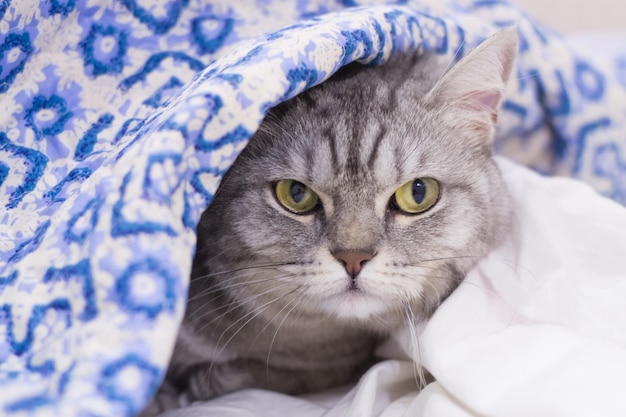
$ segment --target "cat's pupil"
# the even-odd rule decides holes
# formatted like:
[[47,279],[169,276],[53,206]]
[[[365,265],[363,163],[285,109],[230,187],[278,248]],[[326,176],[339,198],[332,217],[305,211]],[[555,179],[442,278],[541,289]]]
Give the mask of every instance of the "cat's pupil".
[[305,186],[301,183],[294,181],[291,185],[290,190],[290,194],[293,199],[294,202],[299,203],[302,201],[305,196],[306,190],[306,186]]
[[419,179],[414,181],[412,189],[412,194],[415,202],[419,204],[420,204],[424,201],[426,194],[426,187],[422,180]]

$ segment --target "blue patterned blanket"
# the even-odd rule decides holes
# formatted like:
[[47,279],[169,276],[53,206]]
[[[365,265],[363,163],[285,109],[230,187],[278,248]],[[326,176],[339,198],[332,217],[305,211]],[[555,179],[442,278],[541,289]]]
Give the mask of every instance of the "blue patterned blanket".
[[330,0],[151,1],[62,0],[36,1],[0,0],[0,415],[129,416],[139,412],[157,388],[164,373],[184,309],[197,222],[222,177],[270,107],[326,79],[341,66],[355,60],[376,64],[383,62],[395,51],[415,49],[458,57],[496,29],[518,23],[521,40],[517,71],[504,102],[496,145],[499,152],[544,173],[568,175],[585,180],[607,196],[626,203],[626,158],[624,151],[626,96],[626,53],[596,58],[536,23],[507,1],[433,0],[386,1]]

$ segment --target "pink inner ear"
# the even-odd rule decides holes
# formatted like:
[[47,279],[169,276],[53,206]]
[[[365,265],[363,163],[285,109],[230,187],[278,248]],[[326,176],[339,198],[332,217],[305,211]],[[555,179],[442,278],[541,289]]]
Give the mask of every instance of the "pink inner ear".
[[461,102],[461,106],[473,111],[483,112],[491,115],[491,119],[494,124],[497,120],[497,110],[501,97],[501,92],[494,90],[489,91],[476,91],[467,96],[466,100]]
[[433,98],[446,106],[461,108],[475,114],[468,114],[469,118],[480,124],[488,124],[495,123],[497,119],[497,113],[514,61],[517,48],[517,36],[513,29],[506,29],[490,37],[465,57],[444,76],[431,92]]
[[500,98],[500,93],[496,91],[485,91],[481,92],[478,92],[473,96],[478,103],[482,110],[495,111],[499,104]]

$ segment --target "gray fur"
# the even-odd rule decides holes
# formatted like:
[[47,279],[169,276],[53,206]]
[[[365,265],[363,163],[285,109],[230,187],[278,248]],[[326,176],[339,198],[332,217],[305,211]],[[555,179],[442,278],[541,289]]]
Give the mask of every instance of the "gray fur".
[[[352,381],[373,361],[372,352],[379,341],[397,327],[426,319],[457,286],[472,267],[501,241],[508,228],[510,206],[507,191],[492,157],[491,146],[496,110],[515,54],[516,38],[511,29],[490,39],[443,77],[447,65],[435,56],[397,55],[390,63],[375,68],[352,64],[324,83],[273,109],[224,179],[212,203],[200,220],[188,306],[168,375],[167,392],[182,390],[189,400],[203,400],[245,387],[258,387],[289,393],[315,391]],[[406,215],[392,209],[388,203],[397,187],[418,177],[433,177],[441,183],[440,199],[434,207],[421,215]],[[308,215],[296,215],[282,208],[273,195],[272,183],[282,179],[296,179],[319,193],[323,209]],[[349,289],[353,280],[333,254],[339,251],[364,251],[375,254],[356,278],[357,291]],[[170,407],[162,398],[151,410]],[[481,83],[481,70],[495,79]]]

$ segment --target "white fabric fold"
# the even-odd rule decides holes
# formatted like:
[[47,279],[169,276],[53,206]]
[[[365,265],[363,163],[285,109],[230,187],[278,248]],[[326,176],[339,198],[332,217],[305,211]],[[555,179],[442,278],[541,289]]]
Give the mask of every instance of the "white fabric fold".
[[[515,202],[515,228],[505,243],[474,269],[459,288],[442,304],[430,321],[418,329],[419,339],[414,341],[408,328],[397,333],[379,350],[388,360],[372,367],[353,389],[297,398],[261,391],[244,391],[196,406],[191,410],[168,413],[168,417],[191,417],[213,415],[240,417],[252,415],[319,417],[406,417],[410,416],[443,417],[491,416],[496,417],[551,417],[626,416],[626,208],[600,196],[583,183],[569,179],[544,177],[505,160],[498,160]],[[418,393],[413,363],[410,358],[426,367],[437,380]],[[225,413],[224,404],[231,406]]]

